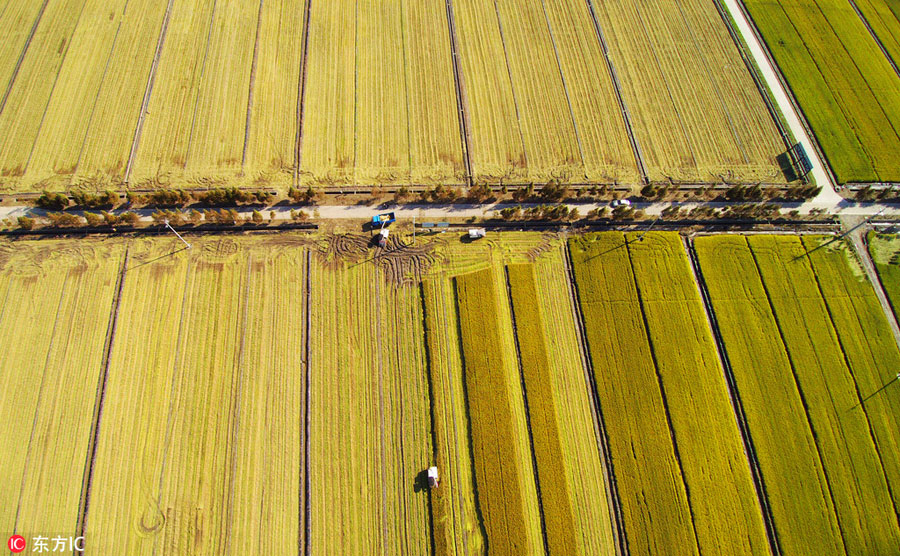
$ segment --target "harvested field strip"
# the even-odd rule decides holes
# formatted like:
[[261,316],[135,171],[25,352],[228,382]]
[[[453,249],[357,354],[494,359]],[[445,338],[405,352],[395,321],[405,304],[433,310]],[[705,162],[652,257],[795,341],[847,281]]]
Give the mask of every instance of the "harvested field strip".
[[432,491],[432,501],[435,555],[481,553],[485,540],[477,508],[474,473],[465,408],[464,388],[462,382],[462,363],[454,298],[450,281],[440,278],[431,278],[424,282],[422,288],[425,310],[425,329],[429,358],[429,366],[432,385],[432,406],[435,417],[434,431],[436,460],[434,464],[439,468],[441,482],[438,489]]
[[559,60],[544,8],[542,0],[496,0],[497,14],[505,43],[509,71],[515,92],[525,150],[528,155],[527,181],[546,182],[553,180],[585,182],[584,164]]
[[864,411],[849,411],[861,401],[804,249],[798,237],[754,236],[748,240],[770,301],[805,403],[831,490],[845,546],[850,554],[884,553],[900,543],[900,534],[885,475]]
[[0,24],[4,30],[4,40],[0,46],[0,112],[3,108],[4,99],[21,60],[29,46],[29,42],[43,12],[47,2],[29,1],[27,2],[7,2],[0,13]]
[[465,165],[460,131],[460,111],[454,91],[455,86],[446,4],[442,0],[419,1],[404,0],[402,4],[407,73],[408,120],[409,144],[410,180],[414,183],[465,183]]
[[0,115],[0,175],[8,186],[18,181],[24,173],[62,65],[71,42],[72,35],[79,21],[85,4],[85,0],[63,0],[49,3],[40,21],[14,81],[11,86],[7,100]]
[[495,4],[494,0],[454,0],[453,3],[462,73],[464,77],[469,123],[470,142],[473,179],[478,182],[519,181],[525,179],[527,169],[526,152],[517,112],[517,106]]
[[584,177],[591,182],[624,182],[637,183],[640,179],[634,153],[628,139],[628,130],[617,100],[616,94],[605,56],[596,34],[587,2],[575,2],[568,0],[544,0],[544,8],[555,43],[562,74],[568,89],[571,110],[580,141],[584,167]]
[[[185,168],[190,182],[196,185],[211,185],[220,180],[229,184],[242,175],[242,160],[246,129],[250,79],[257,25],[260,14],[259,3],[243,0],[217,0],[214,11],[193,121]],[[290,121],[289,112],[282,115],[284,121]]]
[[96,189],[108,187],[119,188],[123,183],[148,78],[155,51],[151,46],[156,44],[161,31],[167,3],[156,0],[129,0],[118,33],[118,38],[108,63],[104,78],[97,95],[91,118],[80,148],[75,180],[77,184]]
[[64,189],[70,183],[77,166],[101,85],[105,77],[108,64],[116,42],[127,0],[87,0],[83,13],[72,36],[66,57],[60,69],[57,85],[53,90],[23,178],[27,184],[41,183],[43,187],[57,190]]
[[853,0],[860,11],[866,22],[876,35],[895,65],[900,66],[900,6],[896,2],[885,0]]
[[[259,549],[281,553],[297,550],[298,536],[301,402],[302,312],[291,309],[290,302],[301,297],[303,248],[285,248],[256,239],[207,238],[194,240],[190,253],[168,240],[146,240],[133,243],[111,360],[87,520],[87,543],[106,553],[124,548],[130,554],[218,554]],[[267,527],[243,529],[240,524],[252,521],[265,523]],[[123,450],[138,459],[122,460]]]
[[274,2],[263,2],[259,33],[257,61],[244,173],[254,184],[286,186],[292,185],[296,159],[295,148],[299,123],[296,117],[288,117],[297,110],[302,48],[305,37],[304,21],[306,16],[306,0],[278,0]]
[[43,241],[0,245],[0,289],[5,299],[0,312],[0,339],[5,347],[0,366],[0,381],[3,385],[0,414],[5,430],[3,444],[4,463],[0,468],[0,496],[6,502],[0,510],[0,528],[29,538],[52,531],[69,531],[77,524],[99,377],[103,369],[104,345],[116,283],[124,255],[124,245],[85,240],[75,248],[63,242]]
[[[404,48],[404,25],[402,1],[357,0],[356,118],[355,181],[363,184],[377,183],[382,184],[409,183],[410,175],[409,125],[406,52]],[[409,32],[420,33],[425,31],[413,29]]]
[[900,96],[895,94],[900,87],[900,80],[849,3],[842,0],[827,0],[804,4],[767,0],[747,0],[746,5],[790,86],[819,142],[839,183],[882,181],[900,181],[900,165],[893,154],[900,148]]
[[312,272],[316,287],[311,294],[312,362],[310,373],[310,493],[311,553],[331,552],[374,553],[428,552],[429,546],[428,493],[414,488],[417,475],[429,466],[432,454],[420,297],[416,288],[392,288],[375,265],[340,266],[329,271],[322,262],[314,262]]
[[489,269],[456,277],[466,398],[470,420],[475,472],[480,508],[486,531],[488,550],[501,554],[540,553],[544,545],[539,536],[535,535],[533,521],[526,506],[534,503],[525,486],[528,456],[518,439],[517,421],[513,412],[508,364],[496,346],[502,345],[496,278]]
[[900,319],[900,236],[874,233],[869,233],[868,242],[870,254],[875,265],[883,287],[889,299],[895,315]]
[[683,477],[673,444],[664,400],[659,384],[624,238],[621,233],[604,233],[570,240],[569,244],[592,365],[603,417],[609,439],[611,462],[621,503],[629,551],[636,554],[657,553],[686,554],[699,552]]
[[[631,122],[642,151],[651,181],[748,181],[781,182],[785,179],[777,170],[774,157],[785,148],[775,125],[755,87],[734,43],[712,3],[693,1],[685,3],[660,1],[639,5],[635,3],[605,3],[596,6],[597,17],[613,54],[630,62],[617,65],[624,100],[630,108]],[[699,63],[686,66],[678,61],[686,58],[673,51],[676,45]]]
[[354,177],[356,116],[356,67],[357,15],[355,3],[348,0],[313,0],[310,9],[307,67],[302,144],[301,176],[308,182],[325,185],[352,183]]
[[[844,242],[828,243],[834,238],[804,236],[802,240],[815,274],[844,354],[862,402],[852,411],[864,414],[870,425],[893,499],[895,512],[900,505],[900,438],[896,425],[900,410],[900,400],[893,384],[900,366],[900,354],[881,305],[858,263],[850,245]],[[886,390],[874,395],[887,384],[891,384]]]
[[541,310],[538,302],[533,265],[518,264],[507,267],[511,299],[514,312],[522,372],[527,399],[531,431],[549,552],[555,554],[576,553],[576,533],[559,425],[556,409],[551,369]]
[[168,185],[172,179],[183,177],[206,59],[216,9],[226,9],[215,0],[207,1],[197,4],[192,0],[174,0],[164,45],[155,77],[153,90],[144,122],[129,181],[134,188],[143,188]]
[[683,470],[701,552],[711,554],[768,554],[769,548],[761,512],[713,340],[697,288],[680,237],[675,233],[648,233],[637,242],[637,234],[627,234],[628,249],[658,371],[667,402],[668,412]]
[[779,548],[783,554],[804,554],[815,545],[821,553],[844,554],[845,550],[830,491],[800,393],[767,296],[746,239],[738,236],[697,237],[695,248],[743,405],[778,536]]

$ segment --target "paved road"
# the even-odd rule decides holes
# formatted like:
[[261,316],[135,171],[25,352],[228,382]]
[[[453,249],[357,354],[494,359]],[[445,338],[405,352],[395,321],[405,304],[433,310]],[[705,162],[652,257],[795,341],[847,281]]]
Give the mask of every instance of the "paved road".
[[771,60],[766,56],[764,47],[753,31],[750,23],[738,4],[738,0],[722,0],[735,22],[738,31],[742,36],[749,49],[750,53],[760,70],[763,78],[772,93],[775,102],[782,113],[794,138],[803,145],[809,157],[813,167],[811,172],[816,184],[822,187],[822,191],[815,201],[824,205],[838,205],[842,199],[836,192],[832,181],[810,139],[780,80]]

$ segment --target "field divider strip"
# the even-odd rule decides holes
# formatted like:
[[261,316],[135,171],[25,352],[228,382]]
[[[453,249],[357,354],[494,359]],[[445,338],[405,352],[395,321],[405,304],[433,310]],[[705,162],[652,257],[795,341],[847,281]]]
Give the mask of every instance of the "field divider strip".
[[794,384],[802,403],[807,424],[812,434],[820,467],[827,486],[832,506],[832,511],[841,533],[840,538],[846,554],[851,554],[846,544],[841,523],[840,515],[837,511],[837,505],[835,501],[828,470],[824,463],[821,450],[810,414],[809,406],[800,384],[793,358],[787,347],[787,343],[782,328],[782,324],[775,313],[774,304],[768,287],[764,281],[756,253],[745,236],[741,236],[754,262],[757,277],[766,296],[766,300],[772,319],[778,331],[780,343],[787,358],[791,371]]
[[299,177],[302,158],[303,134],[304,113],[305,105],[305,90],[307,74],[307,68],[309,33],[309,24],[311,16],[311,0],[306,0],[303,28],[303,39],[301,47],[300,77],[298,84],[298,94],[296,118],[295,159],[293,181],[295,186],[299,186]]
[[670,435],[673,450],[678,466],[682,484],[685,490],[691,520],[690,525],[696,544],[697,554],[702,554],[701,546],[696,528],[693,505],[691,501],[691,495],[690,488],[685,477],[684,466],[680,453],[669,406],[668,398],[661,374],[655,346],[651,333],[643,296],[635,271],[627,236],[623,238],[629,261],[628,267],[634,284],[635,290],[649,349],[666,418],[666,422]]
[[[428,391],[430,435],[431,444],[430,457],[433,465],[438,466],[438,456],[436,426],[436,418],[435,414],[433,376],[434,370],[430,345],[429,331],[426,321],[428,311],[423,284],[420,282],[417,287],[419,300],[421,308],[421,316],[420,323],[423,333],[423,340],[425,344],[424,357],[426,382]],[[435,548],[436,542],[434,529],[433,501],[432,488],[427,488],[427,497],[428,527],[429,526],[431,554],[435,556]]]
[[250,133],[254,94],[254,89],[259,50],[259,42],[261,25],[263,14],[264,0],[259,0],[259,6],[255,36],[254,49],[249,79],[248,92],[248,102],[247,106],[241,164],[241,174],[243,172],[246,161]]
[[305,384],[303,402],[303,409],[304,415],[302,427],[303,461],[301,469],[302,477],[299,483],[302,490],[298,497],[301,503],[298,504],[299,516],[298,536],[303,535],[298,540],[298,556],[308,556],[310,552],[311,534],[309,463],[309,442],[310,422],[309,416],[310,394],[310,383],[311,327],[311,249],[307,248],[306,253],[306,271],[304,293],[304,325],[305,329],[304,348],[304,380]]
[[84,536],[89,508],[89,503],[95,458],[98,444],[106,386],[108,380],[118,321],[118,318],[128,265],[129,255],[129,249],[127,245],[115,287],[115,292],[111,305],[110,313],[104,347],[102,367],[97,386],[90,434],[85,463],[76,529],[77,536]]
[[147,83],[138,118],[125,172],[124,181],[127,185],[130,181],[130,177],[134,162],[140,142],[144,120],[148,110],[159,62],[167,33],[168,26],[174,0],[169,0],[167,6],[158,38],[153,60],[149,71]]
[[466,170],[466,184],[471,187],[473,183],[473,177],[471,165],[470,136],[470,125],[467,107],[467,98],[465,94],[464,78],[459,58],[458,40],[456,28],[453,4],[452,0],[446,0],[446,4],[451,51],[452,64],[453,68],[458,109],[459,123],[464,162]]
[[18,58],[12,74],[9,80],[0,104],[0,113],[3,112],[12,88],[17,77],[23,61],[28,51],[37,28],[42,18],[49,0],[43,0],[42,5],[30,30],[29,35]]
[[594,424],[594,429],[601,462],[607,484],[606,493],[612,524],[616,532],[615,539],[616,553],[621,556],[627,556],[629,551],[627,538],[614,470],[614,466],[610,454],[609,442],[594,374],[593,364],[588,351],[588,343],[585,329],[584,316],[579,303],[579,295],[577,281],[575,280],[568,243],[562,247],[563,260],[567,276],[567,285],[580,353]]
[[644,183],[649,183],[649,177],[641,147],[634,133],[629,109],[624,97],[617,72],[610,56],[608,45],[593,4],[593,0],[586,0],[596,34],[605,58],[607,68],[609,72],[618,104],[624,120],[626,130],[641,177]]
[[[898,528],[900,531],[900,515],[892,487],[884,466],[884,460],[865,405],[863,401],[865,396],[861,393],[850,360],[844,347],[844,343],[838,330],[836,321],[830,306],[827,302],[818,274],[810,258],[810,266],[817,285],[817,289],[829,318],[829,322],[833,331],[841,352],[842,357],[849,373],[859,402],[858,406],[864,413],[871,441],[878,459],[884,481],[888,491]],[[801,242],[804,252],[809,255],[805,245]]]
[[504,53],[504,58],[510,85],[510,90],[513,97],[517,123],[525,161],[525,167],[529,168],[528,159],[528,150],[524,138],[524,131],[522,128],[522,118],[520,113],[519,102],[517,97],[509,59],[508,49],[506,43],[502,20],[497,0],[493,0],[498,26],[498,28]]
[[522,390],[528,436],[531,449],[530,458],[532,465],[532,472],[535,483],[540,520],[543,545],[545,554],[550,554],[546,523],[537,462],[528,397],[517,326],[508,266],[504,266],[504,274],[507,304],[507,309],[510,316],[516,353],[516,362],[519,373],[519,378]]
[[715,342],[720,363],[723,371],[737,424],[740,432],[764,522],[771,553],[775,556],[781,556],[781,550],[767,492],[741,398],[733,371],[710,298],[708,289],[691,238],[683,238],[683,242],[695,281],[699,290],[706,318]]

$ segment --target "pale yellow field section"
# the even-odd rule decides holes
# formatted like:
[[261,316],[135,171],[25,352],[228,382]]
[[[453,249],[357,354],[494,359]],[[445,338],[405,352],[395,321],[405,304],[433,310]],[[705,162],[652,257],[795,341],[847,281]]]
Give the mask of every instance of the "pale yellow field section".
[[14,531],[30,541],[34,535],[74,534],[86,493],[85,477],[95,411],[102,374],[111,308],[124,255],[123,243],[91,240],[75,244],[63,241],[31,241],[0,244],[0,341],[4,347],[0,363],[0,422],[4,423],[0,447],[0,527],[10,534]]
[[276,238],[195,238],[190,252],[170,240],[137,240],[131,243],[105,394],[86,527],[86,542],[96,553],[160,554],[203,554],[292,553],[302,541],[302,452],[304,320],[303,296],[306,252],[293,235]]
[[464,165],[445,2],[439,0],[411,1],[340,0],[328,2],[317,0],[311,6],[301,154],[301,179],[313,185],[356,184],[461,183],[464,177]]
[[785,181],[774,158],[786,149],[774,122],[743,61],[738,50],[713,2],[704,0],[656,0],[649,2],[630,0],[623,2],[594,2],[596,16],[607,40],[621,84],[623,98],[629,109],[634,135],[641,149],[650,181],[701,182],[755,182],[779,183]]

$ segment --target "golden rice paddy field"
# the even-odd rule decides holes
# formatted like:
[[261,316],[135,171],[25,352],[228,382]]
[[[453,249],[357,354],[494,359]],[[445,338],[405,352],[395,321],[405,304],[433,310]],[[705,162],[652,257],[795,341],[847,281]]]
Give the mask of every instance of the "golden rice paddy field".
[[[0,242],[0,336],[7,352],[0,362],[0,414],[7,425],[0,449],[0,532],[26,536],[84,534],[90,553],[167,554],[325,553],[506,554],[771,554],[853,554],[890,552],[898,541],[898,385],[894,383],[900,355],[884,314],[848,243],[821,236],[705,236],[689,239],[670,232],[590,234],[568,238],[557,233],[507,232],[469,243],[453,232],[413,237],[399,229],[386,248],[375,247],[367,234],[329,232],[189,237],[190,250],[175,239],[20,240]],[[439,486],[429,489],[426,470],[438,467]],[[894,248],[869,240],[879,254]]]
[[146,190],[155,188],[388,186],[450,184],[549,183],[640,185],[645,179],[655,183],[785,183],[775,157],[787,149],[714,0],[598,3],[581,0],[279,0],[252,2],[233,0],[24,0],[0,6],[0,192],[13,193],[86,189]]

